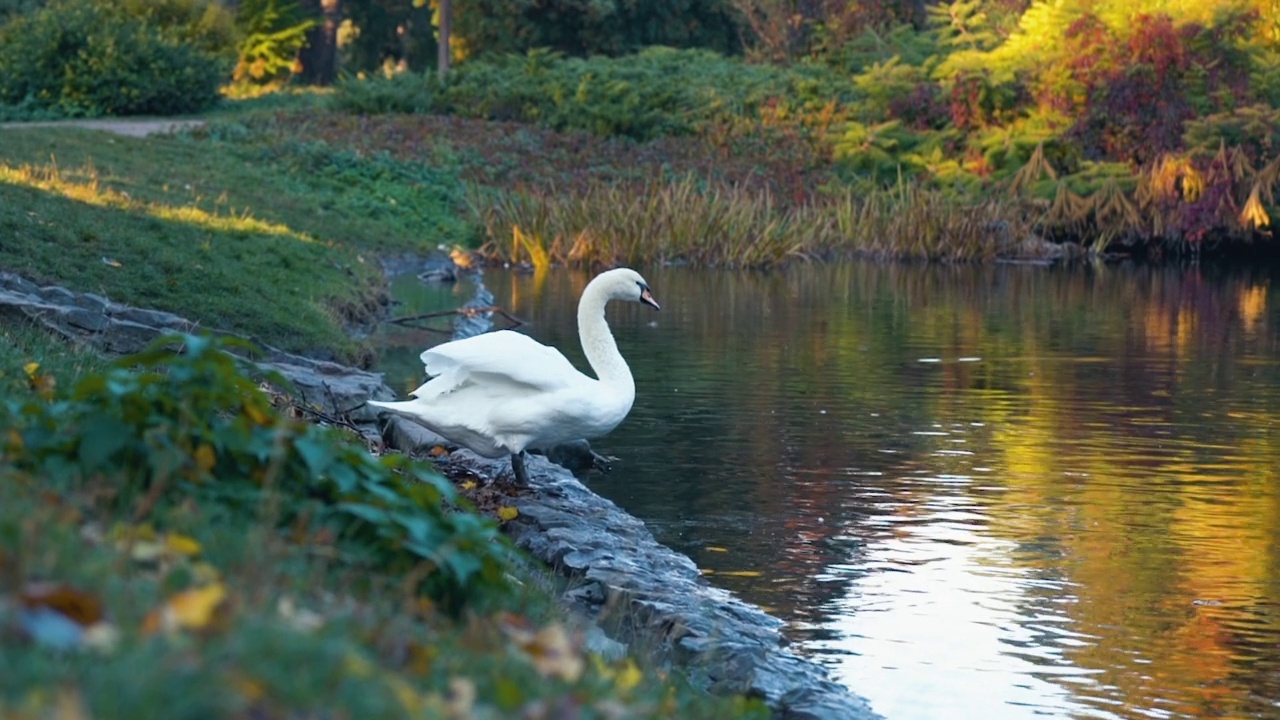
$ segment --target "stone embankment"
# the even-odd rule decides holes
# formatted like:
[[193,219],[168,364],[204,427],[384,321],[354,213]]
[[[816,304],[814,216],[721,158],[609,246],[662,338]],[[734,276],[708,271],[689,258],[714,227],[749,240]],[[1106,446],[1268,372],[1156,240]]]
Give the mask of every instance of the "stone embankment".
[[[511,538],[532,556],[572,580],[565,598],[620,642],[657,651],[715,693],[746,693],[763,698],[777,717],[792,720],[864,720],[877,717],[862,698],[829,679],[824,667],[787,649],[781,621],[705,583],[691,559],[659,544],[643,523],[585,487],[569,471],[539,456],[528,460],[532,489],[514,501],[520,516],[505,525]],[[0,273],[0,323],[31,322],[65,338],[117,355],[135,353],[163,335],[202,331],[198,325],[171,313],[128,307],[98,295],[36,284],[11,273]],[[383,382],[381,375],[267,348],[258,365],[281,372],[305,395],[304,403],[363,426],[366,433],[378,435],[377,416],[363,403],[369,399],[393,399],[395,395]],[[392,418],[384,429],[387,445],[408,452],[440,442],[436,436],[410,422]],[[442,460],[442,470],[462,469],[492,481],[505,466],[506,460],[491,461],[459,449]],[[478,328],[473,324],[464,331],[474,333]]]
[[[0,272],[0,322],[26,321],[73,341],[112,355],[124,355],[137,353],[159,338],[177,333],[207,332],[228,337],[240,337],[229,333],[213,331],[171,313],[137,308],[117,303],[97,294],[76,292],[54,286],[40,286],[12,273]],[[396,394],[383,383],[382,374],[366,372],[337,363],[312,359],[254,343],[264,352],[255,362],[264,369],[278,371],[294,384],[306,405],[333,417],[349,417],[354,423],[375,423],[378,415],[364,404],[368,399],[393,400]]]

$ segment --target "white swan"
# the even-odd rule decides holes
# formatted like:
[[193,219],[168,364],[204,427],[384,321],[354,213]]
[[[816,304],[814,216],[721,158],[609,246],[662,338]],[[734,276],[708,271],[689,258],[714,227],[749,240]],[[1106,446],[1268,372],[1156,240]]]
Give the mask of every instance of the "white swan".
[[584,353],[598,380],[580,372],[558,351],[518,332],[504,330],[438,345],[421,354],[429,380],[412,393],[415,399],[399,402],[368,401],[370,405],[402,415],[485,457],[495,458],[509,455],[517,484],[529,484],[522,456],[527,447],[543,449],[565,442],[604,435],[616,427],[631,409],[635,395],[634,380],[608,326],[603,310],[609,300],[629,300],[660,309],[643,277],[631,269],[619,268],[599,274],[585,287],[578,306],[578,330]]

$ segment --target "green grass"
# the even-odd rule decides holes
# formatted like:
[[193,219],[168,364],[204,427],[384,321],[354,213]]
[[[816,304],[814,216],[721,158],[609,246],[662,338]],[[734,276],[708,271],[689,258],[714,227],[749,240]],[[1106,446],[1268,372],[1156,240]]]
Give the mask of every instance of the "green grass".
[[22,396],[31,392],[31,375],[26,368],[31,362],[37,365],[32,372],[57,378],[74,379],[87,373],[101,370],[108,362],[90,349],[75,347],[31,325],[20,324],[10,326],[0,325],[0,397]]
[[[462,198],[461,183],[446,169],[347,152],[321,143],[301,143],[274,136],[263,142],[239,124],[217,125],[201,138],[128,138],[66,128],[5,130],[0,148],[0,230],[9,240],[0,246],[0,265],[40,280],[103,293],[117,301],[172,311],[213,328],[240,331],[289,350],[327,352],[358,362],[367,351],[348,338],[349,325],[370,322],[377,313],[384,284],[377,258],[380,253],[421,252],[436,245],[466,241],[474,231],[455,211]],[[237,141],[222,141],[217,134],[241,136]]]

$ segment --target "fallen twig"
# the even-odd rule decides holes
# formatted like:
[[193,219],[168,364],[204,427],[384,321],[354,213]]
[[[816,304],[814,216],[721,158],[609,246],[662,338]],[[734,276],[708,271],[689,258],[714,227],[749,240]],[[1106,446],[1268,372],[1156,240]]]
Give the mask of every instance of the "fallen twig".
[[484,306],[482,307],[464,307],[455,309],[388,319],[383,322],[436,332],[450,332],[448,331],[415,324],[417,321],[448,316],[457,315],[469,318],[484,313],[494,313],[500,315],[512,324],[506,329],[512,329],[524,325],[525,321],[511,315],[498,306]]

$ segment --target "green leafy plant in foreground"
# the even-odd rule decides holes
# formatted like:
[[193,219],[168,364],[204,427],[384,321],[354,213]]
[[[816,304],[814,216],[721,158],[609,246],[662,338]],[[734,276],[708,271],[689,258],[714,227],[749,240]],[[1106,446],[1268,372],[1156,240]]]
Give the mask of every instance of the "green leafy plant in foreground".
[[[403,461],[369,458],[362,444],[317,427],[315,433],[276,413],[255,384],[223,350],[240,348],[201,338],[173,338],[183,352],[177,355],[162,346],[115,365],[27,326],[0,326],[0,383],[8,402],[0,403],[0,664],[0,717],[171,718],[175,720],[254,717],[449,718],[542,717],[617,718],[764,718],[768,711],[756,700],[713,698],[689,686],[678,674],[623,658],[608,661],[588,652],[579,622],[557,610],[553,600],[559,589],[535,568],[514,564],[506,545],[491,536],[492,524],[465,512],[450,489],[429,473],[414,475]],[[438,591],[469,576],[463,612]],[[522,582],[486,583],[485,570],[499,564]],[[343,463],[353,465],[356,493],[343,495]],[[447,558],[470,554],[480,569],[473,572]],[[467,551],[466,538],[476,539],[481,550]]]
[[114,503],[140,514],[164,497],[189,493],[235,512],[262,512],[268,507],[280,528],[323,530],[358,547],[363,563],[381,570],[421,578],[420,590],[452,610],[505,588],[505,570],[515,557],[491,521],[461,508],[462,502],[450,482],[401,456],[372,457],[363,447],[338,439],[337,431],[282,416],[226,349],[236,344],[199,336],[174,336],[102,373],[85,376],[63,400],[8,400],[0,410],[0,425],[9,428],[4,456],[10,467],[37,482],[73,487],[103,476],[116,478]]

